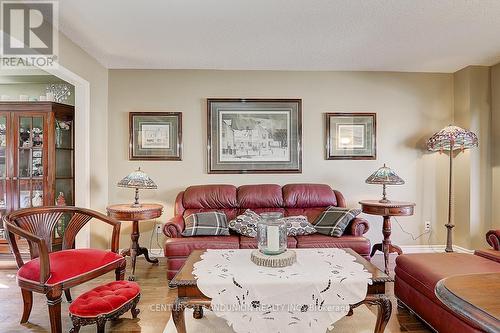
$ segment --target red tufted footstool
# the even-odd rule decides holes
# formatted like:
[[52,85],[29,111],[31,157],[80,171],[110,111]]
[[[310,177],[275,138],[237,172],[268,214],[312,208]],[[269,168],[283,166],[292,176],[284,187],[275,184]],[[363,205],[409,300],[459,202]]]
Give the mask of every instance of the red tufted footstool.
[[104,333],[105,324],[107,320],[118,318],[121,315],[130,309],[133,317],[136,318],[140,310],[135,308],[140,298],[140,288],[137,283],[129,281],[114,281],[95,288],[79,296],[69,307],[70,317],[73,323],[73,327],[69,332],[74,333],[79,332],[81,326],[97,323],[97,333]]

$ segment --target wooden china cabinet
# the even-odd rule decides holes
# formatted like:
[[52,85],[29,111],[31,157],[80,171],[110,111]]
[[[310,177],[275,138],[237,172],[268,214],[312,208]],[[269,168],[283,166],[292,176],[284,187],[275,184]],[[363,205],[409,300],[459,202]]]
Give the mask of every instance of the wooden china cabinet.
[[[0,217],[16,209],[50,205],[74,205],[74,106],[51,102],[0,102]],[[68,216],[63,216],[57,225],[54,235],[54,245],[59,246]],[[0,223],[0,253],[9,253],[9,248],[3,230],[3,223]]]

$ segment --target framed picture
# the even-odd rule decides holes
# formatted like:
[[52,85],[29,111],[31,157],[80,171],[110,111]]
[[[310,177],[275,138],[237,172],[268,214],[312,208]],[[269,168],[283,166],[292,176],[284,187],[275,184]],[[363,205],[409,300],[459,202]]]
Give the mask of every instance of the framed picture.
[[302,126],[301,121],[301,99],[207,99],[208,119],[208,173],[301,173],[302,154],[301,145]]
[[337,159],[364,159],[369,160],[376,159],[376,113],[326,113],[326,159],[334,160]]
[[178,112],[129,112],[129,160],[182,160],[182,113]]

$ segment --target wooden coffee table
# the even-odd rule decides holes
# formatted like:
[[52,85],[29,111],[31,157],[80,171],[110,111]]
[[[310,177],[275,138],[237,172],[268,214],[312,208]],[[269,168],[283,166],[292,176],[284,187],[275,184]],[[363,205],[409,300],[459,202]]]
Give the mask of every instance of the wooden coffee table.
[[[184,316],[184,308],[194,308],[193,317],[198,319],[203,316],[203,307],[210,308],[211,303],[211,299],[203,294],[197,287],[196,279],[193,275],[194,264],[201,260],[201,256],[206,250],[195,250],[189,256],[181,269],[169,283],[169,287],[177,287],[178,295],[172,307],[172,316],[178,333],[185,333],[186,331]],[[353,309],[363,304],[374,305],[378,307],[377,319],[374,331],[376,333],[383,333],[392,311],[392,306],[389,298],[385,296],[385,282],[393,281],[389,276],[351,249],[342,249],[355,257],[357,262],[363,265],[367,271],[372,274],[372,285],[368,285],[368,292],[366,297],[363,301],[351,305],[350,316]]]
[[435,293],[439,300],[450,309],[466,319],[475,323],[485,332],[492,333],[498,333],[500,325],[500,273],[477,273],[479,274],[456,275],[441,280],[436,284]]

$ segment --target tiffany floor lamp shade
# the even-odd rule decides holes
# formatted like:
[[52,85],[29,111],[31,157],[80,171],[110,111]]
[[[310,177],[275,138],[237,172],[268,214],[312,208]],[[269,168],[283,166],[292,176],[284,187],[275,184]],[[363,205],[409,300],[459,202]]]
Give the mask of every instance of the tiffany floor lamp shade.
[[452,215],[452,188],[453,166],[454,150],[463,150],[478,146],[478,140],[476,134],[468,130],[455,126],[450,125],[431,136],[427,142],[427,149],[430,151],[437,151],[441,153],[447,151],[449,155],[449,172],[448,205],[448,221],[445,225],[447,229],[447,239],[445,251],[448,252],[453,252],[452,241],[452,230],[454,226]]

